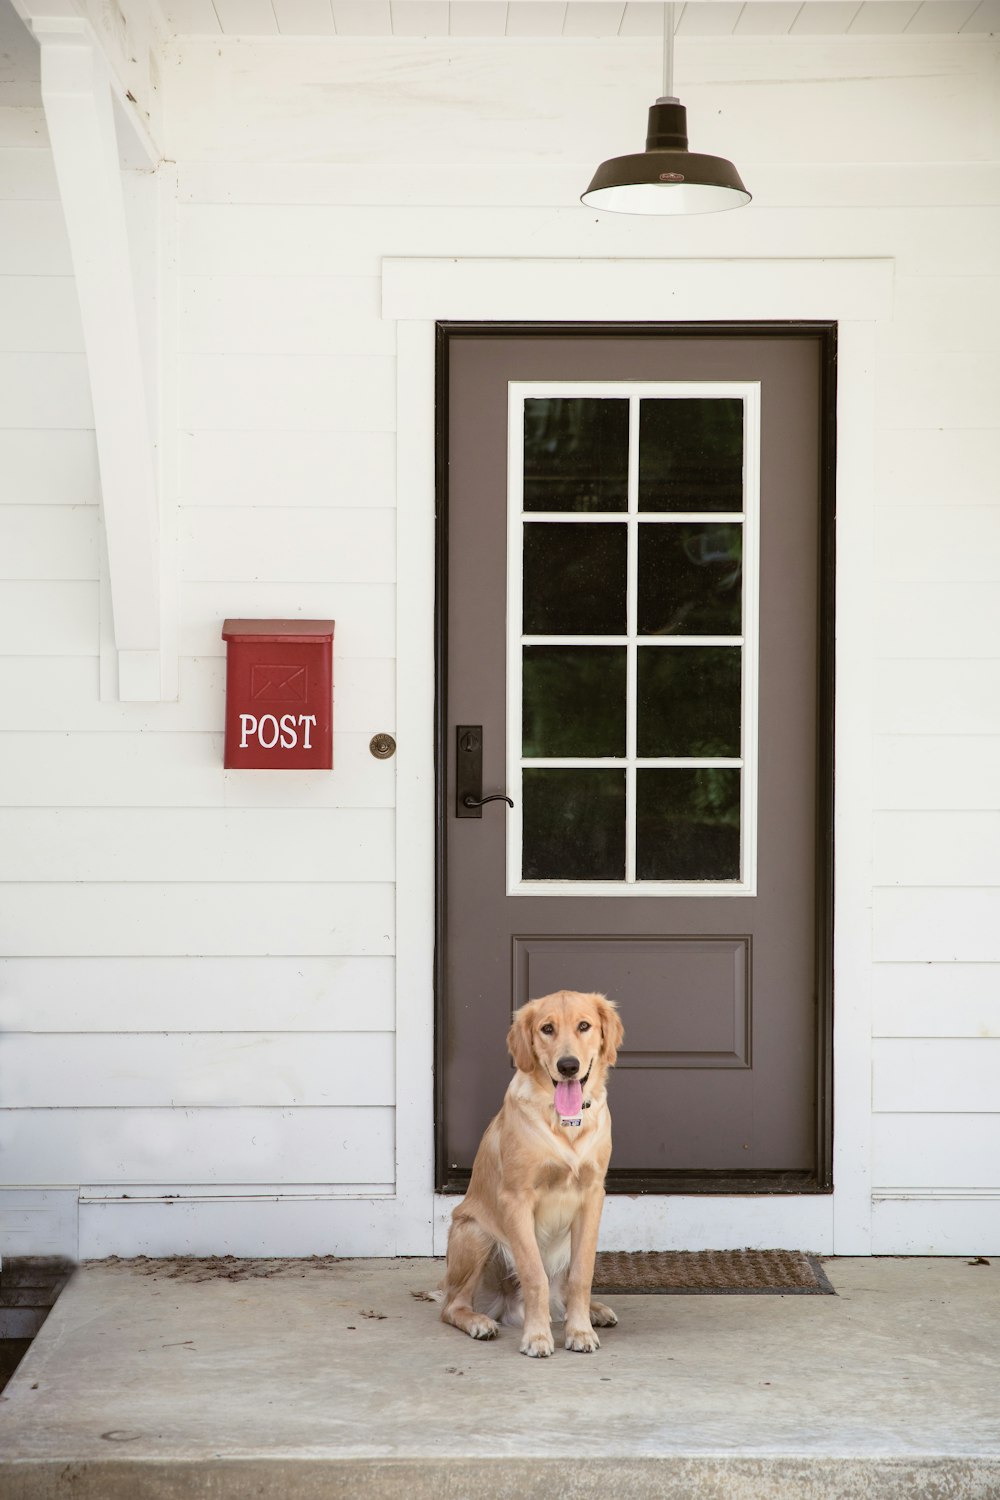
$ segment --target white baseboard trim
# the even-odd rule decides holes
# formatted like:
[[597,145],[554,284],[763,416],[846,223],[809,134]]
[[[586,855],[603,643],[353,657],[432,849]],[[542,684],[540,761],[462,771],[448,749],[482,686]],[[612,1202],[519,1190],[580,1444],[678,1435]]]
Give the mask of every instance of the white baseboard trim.
[[963,1256],[1000,1255],[1000,1190],[905,1190],[883,1189],[873,1193],[873,1224],[872,1249],[874,1254]]
[[0,1259],[34,1256],[58,1256],[74,1261],[78,1259],[78,1191],[74,1188],[0,1188]]
[[[600,1248],[606,1250],[798,1249],[823,1254],[834,1253],[834,1220],[832,1196],[826,1195],[732,1197],[707,1195],[703,1197],[610,1195],[606,1200],[601,1223]],[[460,1198],[438,1194],[435,1199],[434,1254],[445,1254],[450,1216]]]

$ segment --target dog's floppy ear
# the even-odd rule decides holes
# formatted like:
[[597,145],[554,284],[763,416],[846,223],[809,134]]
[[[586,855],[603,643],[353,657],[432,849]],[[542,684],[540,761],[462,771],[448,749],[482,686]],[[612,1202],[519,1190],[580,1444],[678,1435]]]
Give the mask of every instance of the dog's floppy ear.
[[529,1073],[533,1072],[536,1062],[532,1041],[532,1035],[535,1012],[535,1003],[530,1001],[516,1010],[507,1038],[508,1049],[517,1069]]
[[602,1027],[602,1053],[608,1065],[613,1066],[617,1059],[618,1050],[623,1040],[624,1034],[623,1024],[618,1014],[616,1003],[598,995],[596,999]]

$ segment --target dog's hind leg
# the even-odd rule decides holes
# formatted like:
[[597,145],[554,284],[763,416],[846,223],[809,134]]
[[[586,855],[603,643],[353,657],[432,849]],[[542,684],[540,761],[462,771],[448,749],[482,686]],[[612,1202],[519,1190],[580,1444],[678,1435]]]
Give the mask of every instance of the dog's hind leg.
[[476,1339],[492,1339],[498,1334],[498,1325],[492,1318],[474,1309],[474,1298],[485,1268],[494,1247],[494,1240],[472,1219],[457,1215],[453,1217],[448,1242],[442,1319]]

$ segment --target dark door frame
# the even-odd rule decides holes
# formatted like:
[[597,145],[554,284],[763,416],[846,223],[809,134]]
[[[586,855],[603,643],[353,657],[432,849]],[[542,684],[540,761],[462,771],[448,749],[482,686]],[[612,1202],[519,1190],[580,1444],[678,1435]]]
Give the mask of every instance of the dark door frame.
[[670,1172],[643,1176],[609,1173],[608,1191],[627,1193],[756,1195],[833,1192],[833,878],[836,484],[837,322],[821,320],[619,323],[478,322],[442,321],[436,322],[435,427],[436,483],[435,558],[435,876],[434,1039],[435,1185],[439,1192],[462,1193],[468,1186],[468,1174],[451,1171],[444,1152],[443,1054],[445,1006],[443,957],[446,943],[446,833],[448,816],[447,773],[452,739],[447,698],[448,600],[449,357],[452,340],[471,337],[660,338],[816,337],[820,345],[821,385],[819,501],[817,773],[816,964],[814,1000],[816,1010],[815,1087],[815,1172],[771,1173]]

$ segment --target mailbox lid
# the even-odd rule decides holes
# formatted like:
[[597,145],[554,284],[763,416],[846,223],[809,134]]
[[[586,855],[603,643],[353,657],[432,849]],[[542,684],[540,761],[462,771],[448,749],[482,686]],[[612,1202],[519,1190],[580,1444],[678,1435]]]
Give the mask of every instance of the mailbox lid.
[[222,638],[227,641],[238,641],[250,644],[256,644],[277,641],[294,644],[320,644],[333,639],[335,627],[334,620],[254,619],[227,618],[223,623]]

